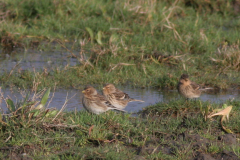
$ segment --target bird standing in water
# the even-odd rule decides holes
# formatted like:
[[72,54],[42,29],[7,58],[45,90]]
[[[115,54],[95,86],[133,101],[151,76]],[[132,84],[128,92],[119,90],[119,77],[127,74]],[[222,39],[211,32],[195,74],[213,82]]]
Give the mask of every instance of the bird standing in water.
[[145,102],[141,100],[137,100],[129,97],[129,95],[118,89],[112,84],[106,84],[103,88],[103,94],[110,103],[115,107],[120,109],[124,109],[127,105],[130,102],[134,101]]
[[190,80],[188,75],[186,74],[182,74],[179,81],[177,88],[179,93],[184,97],[188,99],[196,98],[200,97],[202,90],[200,90],[200,86],[194,82],[193,82]]

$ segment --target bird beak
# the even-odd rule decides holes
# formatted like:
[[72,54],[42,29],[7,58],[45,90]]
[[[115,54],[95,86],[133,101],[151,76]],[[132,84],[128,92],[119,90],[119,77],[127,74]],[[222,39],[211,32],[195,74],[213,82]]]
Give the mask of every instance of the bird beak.
[[82,92],[83,93],[85,93],[84,89]]

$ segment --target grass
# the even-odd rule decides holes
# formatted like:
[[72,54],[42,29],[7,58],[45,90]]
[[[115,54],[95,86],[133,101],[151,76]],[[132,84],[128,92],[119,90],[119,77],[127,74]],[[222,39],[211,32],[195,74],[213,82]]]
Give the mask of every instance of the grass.
[[[112,1],[108,0],[96,1],[49,0],[35,1],[29,0],[17,1],[5,0],[0,3],[0,39],[1,59],[7,54],[11,57],[22,52],[30,55],[31,48],[35,51],[61,53],[60,51],[68,52],[71,58],[76,58],[79,63],[78,65],[38,70],[22,70],[18,64],[9,71],[0,72],[0,82],[3,87],[14,86],[27,89],[38,90],[47,87],[71,87],[78,88],[79,85],[112,83],[117,84],[128,84],[139,87],[175,88],[181,73],[188,73],[192,80],[202,85],[225,89],[231,87],[238,87],[240,81],[239,76],[239,10],[239,5],[237,1],[227,2],[201,0],[197,1],[174,0],[153,1],[137,0]],[[136,117],[111,111],[100,115],[93,115],[85,111],[68,112],[58,111],[52,108],[48,109],[43,108],[48,92],[43,93],[32,99],[25,98],[15,105],[10,99],[5,99],[9,109],[8,115],[1,113],[0,120],[0,159],[13,159],[17,157],[37,159],[127,159],[189,159],[206,154],[217,159],[233,159],[240,156],[239,140],[239,101],[226,101],[225,104],[233,106],[229,122],[220,122],[221,118],[217,116],[207,120],[207,114],[222,106],[218,104],[198,101],[188,101],[178,100],[160,103],[147,107]],[[233,132],[238,137],[231,139],[234,144],[228,144],[227,136],[229,131]]]
[[54,1],[45,0],[40,2],[28,0],[21,1],[13,1],[7,0],[2,3],[0,10],[1,16],[0,32],[1,46],[2,53],[15,53],[20,49],[27,50],[31,48],[42,51],[61,50],[67,51],[73,58],[77,58],[80,64],[74,67],[56,68],[49,70],[39,70],[35,73],[27,70],[17,70],[19,67],[14,68],[12,74],[6,71],[0,74],[0,82],[5,86],[9,86],[14,85],[22,88],[33,87],[32,82],[34,79],[39,81],[39,88],[50,87],[56,84],[60,87],[75,87],[79,85],[92,84],[102,84],[106,82],[118,84],[130,84],[134,86],[143,87],[174,88],[178,80],[179,76],[183,73],[189,73],[194,80],[202,85],[226,89],[227,88],[238,85],[239,78],[238,74],[239,68],[239,30],[238,11],[233,7],[239,4],[234,2],[226,4],[222,2],[191,1],[134,1],[70,1]]
[[[131,114],[111,111],[100,115],[95,115],[85,111],[63,112],[62,110],[58,111],[51,108],[46,109],[42,108],[37,110],[39,102],[43,107],[49,94],[49,89],[36,97],[29,99],[25,98],[16,104],[9,103],[9,99],[5,99],[9,105],[9,111],[7,115],[1,114],[0,133],[0,155],[1,159],[11,159],[15,157],[26,157],[36,159],[48,158],[51,159],[134,159],[138,158],[153,159],[192,159],[199,154],[206,154],[216,158],[223,156],[225,152],[228,152],[228,156],[234,156],[239,158],[239,143],[236,138],[231,139],[231,144],[226,140],[219,140],[219,137],[227,135],[221,126],[220,118],[216,117],[205,120],[203,112],[206,107],[210,108],[208,113],[217,108],[221,108],[221,105],[213,103],[198,101],[189,101],[187,102],[182,99],[171,101],[167,103],[162,102],[155,105],[146,107],[143,111],[139,112],[137,117],[132,117]],[[226,105],[232,105],[233,107],[230,117],[229,122],[224,122],[224,126],[233,132],[238,136],[239,131],[239,101],[225,101]]]

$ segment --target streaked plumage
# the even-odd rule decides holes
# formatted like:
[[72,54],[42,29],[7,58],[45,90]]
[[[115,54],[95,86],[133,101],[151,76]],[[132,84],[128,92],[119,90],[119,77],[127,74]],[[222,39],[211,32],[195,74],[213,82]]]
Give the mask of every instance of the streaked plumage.
[[181,95],[186,98],[196,98],[200,97],[201,93],[200,86],[194,82],[193,82],[190,80],[188,75],[186,74],[182,74],[181,76],[177,87],[178,91],[180,94]]
[[84,94],[83,99],[83,105],[85,109],[89,112],[96,114],[104,113],[105,112],[109,110],[113,109],[121,111],[124,111],[122,110],[117,108],[111,105],[106,99],[103,95],[98,94],[96,89],[91,86],[87,86],[82,92]]
[[129,102],[136,101],[143,102],[145,102],[141,100],[137,100],[129,97],[129,95],[118,89],[112,84],[106,84],[103,89],[103,94],[110,103],[115,107],[120,109],[124,109],[126,107]]

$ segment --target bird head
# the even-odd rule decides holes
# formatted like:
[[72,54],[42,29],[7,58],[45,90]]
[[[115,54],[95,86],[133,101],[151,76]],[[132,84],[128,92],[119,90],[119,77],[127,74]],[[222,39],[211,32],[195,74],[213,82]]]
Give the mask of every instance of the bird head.
[[82,92],[84,95],[97,95],[97,90],[91,86],[86,86]]
[[106,84],[103,88],[103,93],[106,94],[110,94],[115,92],[116,90],[115,86],[112,84]]
[[189,83],[190,83],[190,80],[188,75],[186,74],[182,74],[179,81],[184,84]]

